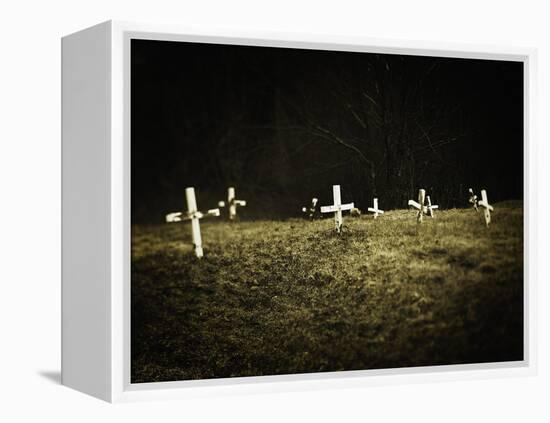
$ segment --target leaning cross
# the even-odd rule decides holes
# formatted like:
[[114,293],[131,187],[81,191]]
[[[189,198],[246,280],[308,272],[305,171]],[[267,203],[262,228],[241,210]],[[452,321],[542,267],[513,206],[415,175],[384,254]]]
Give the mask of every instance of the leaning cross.
[[433,218],[435,217],[434,214],[434,210],[437,209],[438,209],[438,205],[432,205],[431,202],[430,196],[426,196],[427,205],[426,207],[427,211],[426,214]]
[[425,198],[425,191],[424,189],[420,189],[418,195],[418,204],[417,202],[413,200],[409,200],[408,203],[409,206],[413,207],[418,210],[417,217],[417,221],[418,223],[422,223],[423,219],[423,215],[425,212],[424,206]]
[[376,219],[377,218],[379,214],[384,214],[384,211],[379,209],[378,208],[378,199],[376,198],[375,197],[373,203],[374,203],[372,208],[370,207],[368,208],[368,212],[370,212],[374,213],[374,219]]
[[190,220],[191,221],[192,237],[195,253],[195,255],[199,258],[203,257],[202,239],[201,237],[199,220],[204,217],[209,216],[220,216],[220,212],[219,209],[214,209],[208,210],[206,214],[204,214],[197,210],[196,198],[193,186],[185,189],[188,212],[179,212],[169,213],[166,217],[166,222],[172,223]]
[[334,204],[329,206],[321,206],[321,213],[334,213],[335,221],[335,225],[337,233],[341,233],[342,226],[343,222],[342,211],[346,210],[350,210],[354,208],[354,203],[345,204],[341,204],[341,200],[340,185],[333,185],[333,196]]
[[311,204],[309,208],[305,207],[302,208],[302,212],[305,213],[307,213],[310,220],[314,220],[316,212],[317,212],[317,207],[318,199],[316,198],[312,198]]
[[479,206],[484,208],[484,215],[487,228],[488,227],[491,221],[491,212],[495,209],[490,205],[488,201],[486,190],[481,190],[481,194],[482,200],[478,202]]

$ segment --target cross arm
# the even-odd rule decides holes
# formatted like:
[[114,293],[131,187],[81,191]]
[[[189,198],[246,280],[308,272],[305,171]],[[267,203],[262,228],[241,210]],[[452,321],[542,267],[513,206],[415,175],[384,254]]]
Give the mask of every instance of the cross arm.
[[486,208],[491,211],[494,211],[494,209],[491,205],[484,201],[479,201],[478,204],[480,206]]
[[171,223],[178,222],[182,221],[182,212],[174,212],[170,213],[165,216],[166,222]]
[[413,200],[409,200],[408,203],[408,205],[415,208],[419,210],[421,208],[420,204]]
[[213,216],[215,217],[220,216],[220,212],[219,207],[215,209],[211,209],[204,213],[198,211],[190,213],[188,212],[175,212],[167,214],[165,218],[167,223],[172,223],[184,221],[194,219],[200,219],[209,216]]
[[322,206],[320,210],[321,210],[321,213],[326,213],[335,212],[339,210],[343,211],[350,210],[354,208],[354,203],[348,203],[350,204],[345,204],[338,206],[333,205],[327,206]]
[[215,208],[217,209],[211,209],[207,211],[207,215],[209,216],[213,216],[217,217],[220,216],[220,212],[219,208]]

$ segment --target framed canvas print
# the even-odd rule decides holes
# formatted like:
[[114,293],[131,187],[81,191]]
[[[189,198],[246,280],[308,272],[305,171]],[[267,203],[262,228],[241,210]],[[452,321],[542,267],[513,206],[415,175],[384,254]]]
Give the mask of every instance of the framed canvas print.
[[535,371],[533,243],[535,214],[532,124],[534,52],[529,50],[290,34],[243,34],[109,21],[63,38],[63,246],[62,383],[108,401],[270,390],[300,389],[525,374]]

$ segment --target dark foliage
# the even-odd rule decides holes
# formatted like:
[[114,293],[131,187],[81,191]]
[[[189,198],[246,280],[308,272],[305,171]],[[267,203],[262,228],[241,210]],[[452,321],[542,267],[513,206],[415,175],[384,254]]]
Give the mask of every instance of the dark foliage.
[[376,196],[382,198],[387,208],[402,208],[420,187],[427,189],[435,201],[444,207],[462,206],[466,202],[468,188],[487,188],[494,201],[522,197],[523,149],[523,69],[521,63],[512,62],[237,46],[133,40],[132,47],[132,216],[135,222],[159,222],[166,211],[184,208],[183,187],[194,186],[199,193],[199,206],[211,207],[224,198],[226,186],[235,185],[241,198],[252,200],[243,217],[293,217],[314,196],[330,202],[331,184],[343,184],[344,196],[363,208]]

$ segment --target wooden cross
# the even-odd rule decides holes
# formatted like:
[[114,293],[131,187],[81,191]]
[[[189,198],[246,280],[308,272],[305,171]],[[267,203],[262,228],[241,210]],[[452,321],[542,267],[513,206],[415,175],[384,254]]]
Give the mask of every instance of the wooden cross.
[[424,206],[425,200],[425,191],[424,189],[420,189],[418,195],[418,202],[411,200],[408,201],[408,205],[418,210],[417,217],[417,221],[418,223],[422,223],[423,219],[423,215],[425,212]]
[[469,201],[473,206],[476,212],[478,211],[478,200],[477,195],[475,195],[472,188],[469,188],[469,195],[470,193]]
[[171,223],[191,220],[192,238],[194,247],[195,255],[199,258],[203,257],[202,239],[201,237],[199,220],[204,217],[211,216],[220,216],[220,213],[219,209],[211,209],[205,214],[197,210],[197,206],[195,194],[193,187],[189,187],[184,191],[186,192],[187,212],[174,212],[166,215],[166,222]]
[[346,210],[350,210],[354,208],[354,203],[345,204],[341,204],[341,200],[340,185],[333,185],[333,196],[334,204],[329,206],[321,206],[321,213],[334,213],[335,221],[335,226],[337,233],[341,233],[342,226],[343,222],[342,211]]
[[[246,201],[236,199],[235,188],[233,187],[229,187],[228,190],[227,202],[229,213],[229,219],[231,220],[235,220],[237,216],[237,206],[246,206]],[[226,205],[222,202],[220,202],[219,204],[224,204],[220,207],[222,207]]]
[[481,190],[481,194],[482,200],[478,202],[479,206],[484,208],[484,215],[487,228],[488,227],[491,221],[491,212],[495,209],[489,204],[487,195],[486,190]]
[[432,205],[431,202],[430,196],[426,196],[427,205],[426,208],[427,209],[426,214],[433,218],[435,217],[434,214],[434,210],[437,209],[438,209],[438,205]]
[[374,213],[374,219],[376,219],[377,218],[379,214],[383,214],[385,212],[382,210],[378,209],[378,199],[376,198],[374,198],[373,205],[372,209],[371,207],[368,208],[368,212],[370,212]]
[[316,198],[312,198],[311,204],[309,208],[305,207],[302,208],[302,212],[304,213],[308,213],[308,218],[309,216],[310,220],[314,220],[316,212],[317,212],[317,207],[318,199]]

